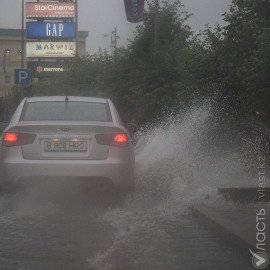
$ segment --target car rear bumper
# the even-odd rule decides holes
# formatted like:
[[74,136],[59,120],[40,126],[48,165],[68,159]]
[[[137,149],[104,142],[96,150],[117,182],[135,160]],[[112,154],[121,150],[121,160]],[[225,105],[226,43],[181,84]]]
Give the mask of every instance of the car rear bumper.
[[28,160],[20,159],[22,160],[15,159],[17,160],[10,160],[3,163],[2,162],[3,178],[8,181],[18,181],[29,178],[39,180],[39,178],[74,178],[82,178],[92,180],[90,179],[99,178],[108,179],[117,189],[130,190],[134,184],[134,166],[130,163],[124,163],[119,160],[94,160],[96,161],[88,160]]

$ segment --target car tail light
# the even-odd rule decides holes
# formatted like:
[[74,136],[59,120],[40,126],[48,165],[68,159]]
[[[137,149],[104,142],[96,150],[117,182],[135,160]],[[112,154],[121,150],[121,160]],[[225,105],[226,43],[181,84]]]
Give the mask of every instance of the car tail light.
[[18,135],[15,133],[13,133],[9,132],[11,133],[6,133],[4,134],[4,138],[3,140],[4,142],[12,144],[17,142],[18,140]]
[[113,134],[98,134],[95,136],[98,143],[102,145],[119,146],[128,146],[128,138],[127,134],[123,133],[117,133]]
[[114,137],[114,142],[117,143],[127,143],[128,141],[127,135],[125,134],[115,134]]
[[33,143],[36,137],[36,135],[27,133],[9,132],[5,132],[3,138],[2,145],[7,146],[15,146],[31,144]]

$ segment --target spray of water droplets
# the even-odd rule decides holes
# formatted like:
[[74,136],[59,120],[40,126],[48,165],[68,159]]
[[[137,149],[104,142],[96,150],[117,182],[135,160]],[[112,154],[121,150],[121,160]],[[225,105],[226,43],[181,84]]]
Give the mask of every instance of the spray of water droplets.
[[215,148],[209,150],[204,143],[212,122],[208,119],[212,112],[211,104],[207,102],[201,106],[195,106],[187,112],[174,115],[162,120],[157,127],[148,129],[142,133],[136,149],[136,191],[135,200],[126,202],[123,208],[110,210],[100,218],[109,223],[115,230],[113,245],[107,250],[100,253],[94,258],[89,258],[88,262],[92,269],[104,270],[129,269],[140,270],[179,269],[179,265],[172,249],[175,240],[171,237],[170,232],[176,230],[180,227],[188,228],[191,221],[187,218],[190,204],[212,200],[216,203],[223,203],[223,199],[217,194],[217,188],[230,180],[243,176],[241,160],[237,153],[232,152],[222,153],[217,153]]

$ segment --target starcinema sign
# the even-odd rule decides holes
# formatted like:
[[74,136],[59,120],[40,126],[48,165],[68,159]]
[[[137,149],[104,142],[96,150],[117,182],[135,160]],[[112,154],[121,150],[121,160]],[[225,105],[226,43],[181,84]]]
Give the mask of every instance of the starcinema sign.
[[27,2],[26,5],[26,18],[73,18],[76,16],[76,12],[75,3],[73,2]]
[[26,45],[26,57],[31,58],[47,58],[54,57],[58,58],[73,57],[75,56],[76,48],[76,42],[27,42]]

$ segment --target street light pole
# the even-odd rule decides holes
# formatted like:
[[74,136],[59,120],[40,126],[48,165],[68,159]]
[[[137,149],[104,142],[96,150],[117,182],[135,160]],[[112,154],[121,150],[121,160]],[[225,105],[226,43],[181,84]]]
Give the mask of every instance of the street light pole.
[[4,112],[4,120],[6,123],[7,119],[7,92],[6,77],[6,58],[7,54],[8,54],[10,58],[10,51],[9,49],[5,49],[4,51],[3,58],[3,66],[4,78],[5,94]]
[[6,79],[6,49],[4,52],[3,59],[3,63],[4,79],[4,92],[5,90],[4,95],[4,122],[7,122],[7,94]]
[[22,0],[22,15],[20,16],[22,16],[21,20],[22,18],[21,25],[21,67],[23,70],[24,66],[24,0]]
[[79,52],[78,43],[78,26],[79,28],[78,23],[79,23],[78,12],[78,0],[75,0],[75,12],[76,16],[75,14],[76,20],[76,38],[75,36],[76,42],[76,55],[77,57]]

